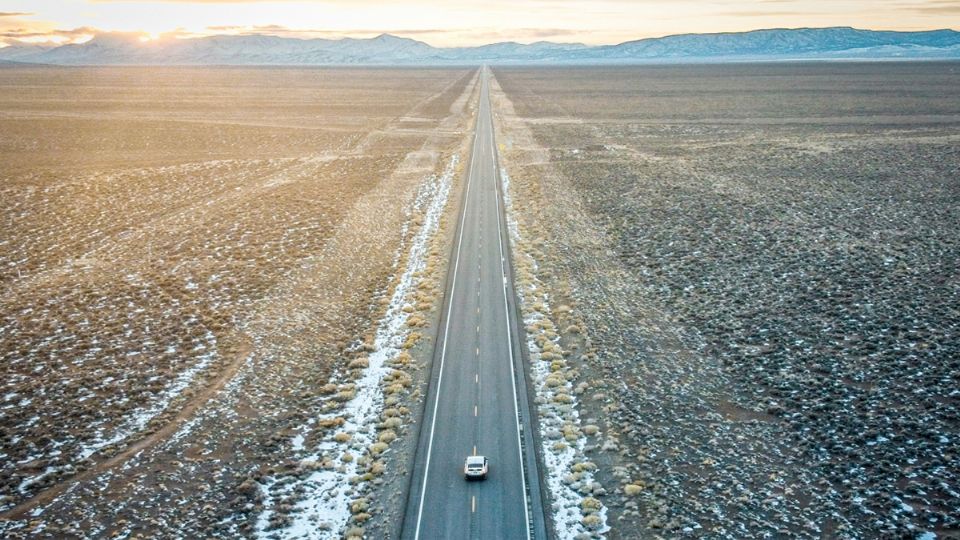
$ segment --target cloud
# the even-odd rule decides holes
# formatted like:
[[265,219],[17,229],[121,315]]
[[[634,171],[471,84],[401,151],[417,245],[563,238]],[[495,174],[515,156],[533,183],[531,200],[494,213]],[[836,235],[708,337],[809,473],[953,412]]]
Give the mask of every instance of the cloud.
[[227,4],[250,3],[327,3],[326,0],[87,0],[91,3],[97,4],[122,3],[171,3],[194,4]]
[[950,0],[932,0],[920,3],[902,4],[901,9],[925,14],[942,15],[956,15],[960,14],[960,1]]
[[96,28],[84,26],[72,29],[52,29],[48,30],[29,28],[8,28],[0,29],[0,41],[7,44],[40,43],[47,42],[61,44],[74,42],[87,39],[102,32]]
[[0,17],[11,17],[30,16],[34,15],[34,13],[22,12],[0,12]]
[[782,10],[778,11],[752,10],[743,10],[741,11],[725,11],[715,13],[718,15],[736,17],[785,17],[810,16],[812,12],[796,11],[790,11]]
[[274,24],[266,25],[217,25],[204,27],[206,31],[249,35],[253,34],[272,35],[346,35],[369,34],[377,35],[384,33],[399,34],[409,34],[447,33],[457,31],[448,29],[387,29],[365,28],[342,29],[334,30],[307,28],[291,28],[286,26]]
[[580,31],[563,28],[512,28],[508,30],[466,30],[458,33],[476,38],[491,39],[505,39],[516,40],[543,39],[552,37],[556,37],[576,35],[581,33]]
[[582,33],[568,28],[512,28],[505,31],[491,28],[355,28],[333,30],[294,28],[272,24],[251,26],[235,25],[218,25],[205,27],[206,31],[213,33],[222,33],[238,35],[268,35],[290,37],[355,37],[374,36],[385,33],[405,37],[421,37],[427,39],[431,37],[467,37],[477,40],[537,40],[576,35]]

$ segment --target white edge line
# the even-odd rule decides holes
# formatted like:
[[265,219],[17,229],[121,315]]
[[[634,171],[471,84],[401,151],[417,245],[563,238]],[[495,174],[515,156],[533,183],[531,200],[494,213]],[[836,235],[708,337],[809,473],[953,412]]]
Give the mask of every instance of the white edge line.
[[[506,321],[512,375],[511,379],[518,441],[518,449],[522,472],[524,468],[524,459],[520,429],[516,379],[517,374],[512,343],[512,335],[507,297],[507,276],[505,270],[505,262],[503,244],[503,236],[501,228],[501,219],[500,194],[502,187],[497,161],[494,159],[494,174],[498,184],[496,191],[498,235],[498,241],[500,252],[504,306]],[[523,496],[526,525],[525,529],[527,540],[531,540],[530,529],[530,516],[529,503],[527,495],[527,474],[522,474],[524,492]],[[491,144],[495,156],[497,151],[493,138],[492,113],[490,113]]]
[[[470,188],[472,179],[476,155],[477,138],[475,133],[474,146],[472,151],[470,168],[467,177],[467,184],[462,211],[460,229],[450,295],[447,308],[447,319],[444,330],[443,339],[443,344],[440,361],[440,370],[437,383],[437,387],[426,460],[417,517],[417,524],[414,537],[415,540],[419,539],[429,468],[441,387],[444,362],[448,339],[448,333],[450,322],[450,310],[452,306],[460,257],[467,205],[469,201]],[[479,121],[479,106],[478,108],[478,123]]]

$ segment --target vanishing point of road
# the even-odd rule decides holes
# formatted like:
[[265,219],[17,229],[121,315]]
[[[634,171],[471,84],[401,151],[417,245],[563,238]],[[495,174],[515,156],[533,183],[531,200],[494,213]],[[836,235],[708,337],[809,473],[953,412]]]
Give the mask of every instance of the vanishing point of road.
[[[543,506],[522,359],[520,337],[498,163],[489,100],[488,71],[485,67],[480,70],[481,86],[474,138],[461,214],[455,241],[429,387],[402,531],[404,539],[546,539]],[[475,454],[489,457],[490,473],[485,481],[466,482],[462,471],[465,457]]]

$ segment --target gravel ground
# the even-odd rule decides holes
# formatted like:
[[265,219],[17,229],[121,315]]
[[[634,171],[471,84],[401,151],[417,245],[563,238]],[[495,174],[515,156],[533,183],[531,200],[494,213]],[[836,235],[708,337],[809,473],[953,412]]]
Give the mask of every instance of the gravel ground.
[[518,113],[500,96],[501,139],[520,199],[540,217],[545,269],[558,292],[566,288],[585,319],[592,349],[583,356],[583,378],[607,390],[594,396],[594,412],[607,427],[608,457],[596,460],[609,481],[641,486],[610,501],[614,537],[697,535],[733,538],[766,534],[805,537],[912,536],[928,531],[947,538],[960,528],[960,432],[958,428],[960,292],[960,151],[960,103],[956,63],[919,65],[761,66],[570,70],[497,70],[497,78]]

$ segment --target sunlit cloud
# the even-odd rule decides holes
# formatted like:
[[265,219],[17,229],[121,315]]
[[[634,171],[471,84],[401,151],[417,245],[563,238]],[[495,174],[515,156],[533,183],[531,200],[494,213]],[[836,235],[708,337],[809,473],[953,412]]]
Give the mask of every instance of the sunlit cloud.
[[932,0],[924,2],[915,2],[901,7],[905,10],[938,15],[960,15],[960,1],[948,0]]
[[761,28],[848,26],[873,29],[910,30],[960,27],[960,1],[956,0],[475,0],[422,0],[396,1],[350,0],[4,0],[5,11],[0,13],[0,43],[45,40],[60,43],[87,39],[89,30],[137,32],[151,40],[167,37],[185,38],[219,34],[270,35],[304,38],[372,37],[384,32],[413,38],[438,46],[476,45],[498,41],[534,42],[542,40],[608,44],[669,34],[743,31]]

